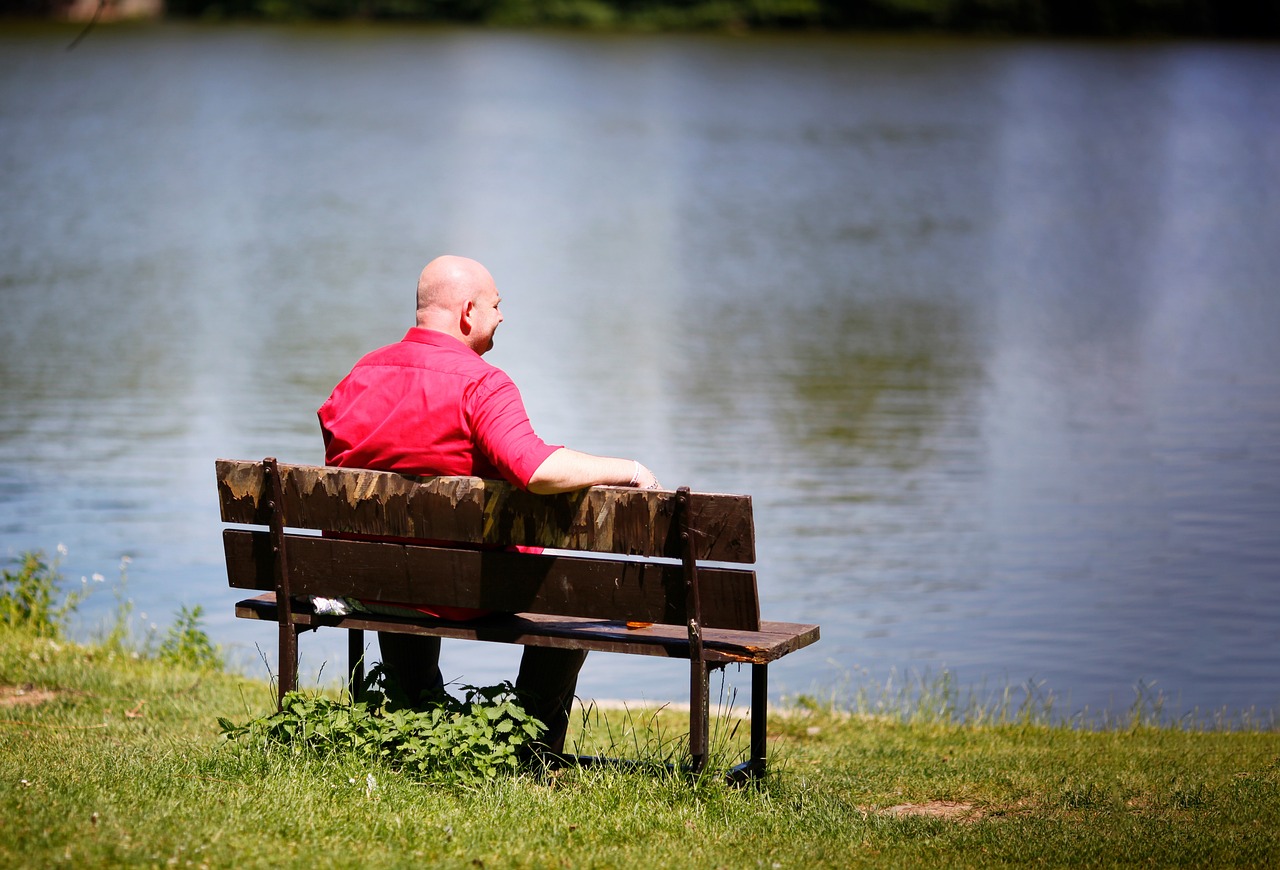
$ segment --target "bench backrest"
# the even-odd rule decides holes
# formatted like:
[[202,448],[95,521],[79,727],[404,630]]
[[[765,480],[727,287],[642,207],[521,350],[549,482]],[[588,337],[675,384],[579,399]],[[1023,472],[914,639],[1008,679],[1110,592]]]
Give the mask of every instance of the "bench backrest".
[[[694,567],[702,627],[759,630],[759,605],[754,571],[715,563],[751,564],[756,556],[750,496],[596,487],[554,496],[536,496],[503,482],[470,477],[418,477],[389,472],[278,464],[282,525],[312,534],[283,534],[291,595],[372,599],[392,602],[684,625],[689,619],[688,576]],[[217,480],[222,521],[233,524],[270,525],[273,521],[274,486],[262,461],[217,460]],[[230,586],[263,591],[277,589],[278,567],[272,532],[226,529],[223,536]],[[517,545],[578,552],[530,554],[503,550]],[[354,539],[350,537],[398,538],[394,541]]]

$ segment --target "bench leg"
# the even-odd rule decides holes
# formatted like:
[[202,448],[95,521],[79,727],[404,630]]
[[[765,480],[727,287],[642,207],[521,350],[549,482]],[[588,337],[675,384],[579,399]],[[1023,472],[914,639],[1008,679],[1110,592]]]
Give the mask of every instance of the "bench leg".
[[285,695],[297,689],[298,675],[298,628],[292,624],[282,620],[279,625],[278,707],[282,707]]
[[364,660],[363,637],[364,633],[362,629],[348,629],[349,696],[352,703],[357,703],[362,699],[364,679]]
[[767,708],[768,686],[767,664],[752,664],[752,673],[751,748],[750,775],[753,779],[762,779],[766,771],[767,739]]
[[767,725],[768,691],[767,664],[752,664],[752,692],[750,720],[750,751],[748,759],[732,768],[727,775],[727,781],[733,785],[759,784],[763,781],[767,767]]
[[701,772],[705,764],[709,739],[709,667],[705,661],[691,659],[690,699],[690,742],[691,768],[696,773]]

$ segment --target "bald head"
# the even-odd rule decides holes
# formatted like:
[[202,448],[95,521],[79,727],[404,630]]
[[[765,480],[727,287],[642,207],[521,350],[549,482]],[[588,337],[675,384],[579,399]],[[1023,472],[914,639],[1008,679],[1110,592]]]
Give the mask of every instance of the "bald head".
[[493,277],[483,265],[469,258],[446,255],[432,260],[423,270],[418,281],[416,323],[418,327],[442,332],[457,338],[480,355],[493,347],[493,334],[502,319],[498,306],[500,299]]

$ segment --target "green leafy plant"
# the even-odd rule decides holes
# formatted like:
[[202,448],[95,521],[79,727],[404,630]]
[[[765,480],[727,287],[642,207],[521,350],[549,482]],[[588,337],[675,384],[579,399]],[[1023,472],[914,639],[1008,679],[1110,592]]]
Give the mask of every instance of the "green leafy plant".
[[370,672],[364,700],[351,704],[297,691],[286,695],[279,711],[238,725],[222,717],[218,721],[227,740],[245,739],[264,748],[278,747],[325,756],[347,755],[364,762],[380,762],[420,780],[453,779],[472,782],[492,779],[499,774],[515,772],[534,741],[546,731],[546,725],[525,711],[510,682],[490,687],[465,686],[462,701],[444,693],[417,709],[396,706],[378,683],[384,676],[378,666]]
[[[66,620],[88,593],[87,587],[67,592],[58,602],[62,576],[58,568],[58,560],[48,561],[42,551],[31,551],[23,554],[15,560],[18,566],[16,570],[5,569],[0,580],[0,623],[13,627],[22,627],[34,632],[39,637],[58,639],[62,636]],[[65,552],[60,546],[59,555]]]
[[220,670],[223,666],[221,650],[215,646],[200,625],[204,609],[200,604],[191,609],[184,605],[180,609],[165,639],[159,647],[157,658],[163,662],[204,670]]

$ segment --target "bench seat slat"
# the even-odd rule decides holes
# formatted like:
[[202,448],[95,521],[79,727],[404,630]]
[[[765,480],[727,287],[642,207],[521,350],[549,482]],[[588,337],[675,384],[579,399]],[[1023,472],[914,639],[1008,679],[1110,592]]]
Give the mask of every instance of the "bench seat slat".
[[[516,545],[674,558],[682,554],[675,516],[676,492],[600,486],[552,496],[536,496],[504,482],[471,477],[422,477],[379,471],[280,464],[286,522],[292,528],[497,545]],[[691,493],[689,507],[695,559],[746,564],[755,562],[755,538],[751,499],[745,495]],[[216,465],[221,518],[226,523],[268,525],[270,518],[268,485],[260,462],[218,459]]]
[[[624,623],[592,619],[526,613],[496,615],[469,622],[452,622],[363,614],[344,616],[316,616],[306,602],[296,603],[293,620],[299,627],[331,627],[403,633],[536,646],[564,647],[597,651],[689,659],[689,645],[685,626],[657,624],[641,629],[628,629]],[[819,640],[819,625],[765,621],[756,633],[707,628],[703,638],[705,660],[715,663],[766,664]],[[236,617],[273,621],[277,619],[275,595],[269,593],[237,602]]]
[[[609,558],[485,551],[384,542],[357,541],[292,534],[285,536],[292,594],[470,608],[508,612],[526,612],[683,625],[686,621],[684,583],[680,565]],[[760,627],[755,572],[738,568],[709,567],[699,570],[704,626],[747,631]],[[271,534],[230,529],[223,532],[229,584],[234,588],[264,591],[275,589]]]

